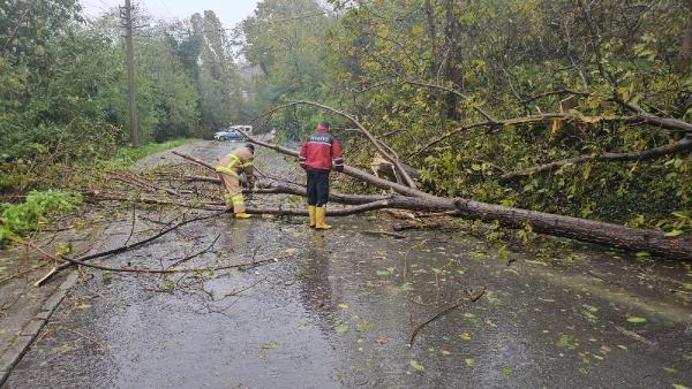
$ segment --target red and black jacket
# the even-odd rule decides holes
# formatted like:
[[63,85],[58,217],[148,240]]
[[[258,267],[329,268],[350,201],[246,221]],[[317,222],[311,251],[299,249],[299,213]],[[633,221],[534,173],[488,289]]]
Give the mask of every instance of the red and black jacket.
[[317,131],[308,137],[306,141],[301,145],[299,158],[300,164],[304,169],[329,171],[332,167],[338,171],[343,171],[344,163],[340,142],[333,135],[326,131]]

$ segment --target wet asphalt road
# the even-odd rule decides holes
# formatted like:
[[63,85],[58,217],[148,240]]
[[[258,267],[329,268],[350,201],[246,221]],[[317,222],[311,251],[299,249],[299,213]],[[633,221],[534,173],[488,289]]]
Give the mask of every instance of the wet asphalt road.
[[[221,235],[213,250],[191,261],[198,266],[277,257],[277,262],[243,271],[180,275],[168,277],[87,271],[8,379],[7,388],[68,387],[72,388],[265,387],[615,387],[672,388],[674,384],[692,386],[692,335],[690,302],[691,264],[667,261],[641,262],[633,255],[573,244],[508,255],[515,260],[509,267],[503,248],[460,232],[412,231],[403,240],[362,234],[363,230],[387,229],[393,222],[386,217],[358,216],[331,220],[336,229],[325,233],[308,230],[301,219],[287,220],[255,219],[238,222],[227,216],[191,225],[142,249],[107,260],[110,265],[143,264],[158,266],[160,258],[178,258],[199,250]],[[421,329],[411,347],[407,346],[412,329],[467,294],[485,287],[487,292],[475,303],[467,302]],[[258,164],[274,174],[290,174],[292,165],[273,155],[260,152]],[[100,249],[119,246],[130,232],[128,222],[112,224]],[[224,152],[229,146],[208,142],[188,146],[188,150],[209,161]]]

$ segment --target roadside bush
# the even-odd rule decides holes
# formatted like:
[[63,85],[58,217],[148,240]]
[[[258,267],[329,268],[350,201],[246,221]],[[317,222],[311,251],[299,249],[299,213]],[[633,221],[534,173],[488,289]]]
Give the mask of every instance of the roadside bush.
[[19,204],[0,204],[0,245],[4,245],[9,237],[14,236],[22,236],[37,229],[40,224],[47,222],[53,219],[57,216],[74,210],[82,203],[82,195],[76,192],[62,191],[53,191],[49,190],[44,192],[34,191],[30,192],[23,203]]

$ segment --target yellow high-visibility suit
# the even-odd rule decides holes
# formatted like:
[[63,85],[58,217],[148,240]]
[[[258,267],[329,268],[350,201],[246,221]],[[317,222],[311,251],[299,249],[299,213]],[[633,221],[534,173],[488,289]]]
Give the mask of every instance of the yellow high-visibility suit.
[[246,177],[249,189],[254,189],[255,180],[253,164],[254,156],[253,152],[247,147],[239,147],[220,159],[215,169],[220,176],[228,193],[225,196],[226,204],[230,207],[232,206],[236,216],[245,215],[246,217],[244,199],[242,193],[242,188],[240,182],[240,176],[243,172]]

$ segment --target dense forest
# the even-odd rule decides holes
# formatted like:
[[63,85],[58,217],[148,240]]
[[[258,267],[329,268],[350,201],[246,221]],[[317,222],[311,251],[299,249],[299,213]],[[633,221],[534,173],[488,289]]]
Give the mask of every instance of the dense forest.
[[[268,117],[260,115],[276,106],[302,100],[317,101],[355,115],[373,134],[389,143],[403,161],[420,171],[421,186],[430,193],[642,227],[661,228],[673,237],[692,231],[691,176],[692,32],[692,5],[686,0],[633,1],[539,0],[431,0],[367,1],[266,0],[259,3],[253,15],[231,30],[222,24],[211,10],[182,21],[157,21],[138,10],[135,37],[138,107],[143,140],[158,141],[179,137],[206,137],[228,123],[249,123],[264,131],[274,127],[286,140],[298,140],[324,117],[334,121],[346,145],[347,160],[354,165],[368,166],[374,151],[348,130],[351,123],[304,105],[293,105]],[[127,142],[127,87],[122,34],[117,8],[95,20],[85,20],[76,0],[9,1],[0,5],[0,146],[2,162],[1,192],[14,192],[47,187],[46,181],[33,178],[58,165],[82,164],[107,156]]]

